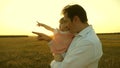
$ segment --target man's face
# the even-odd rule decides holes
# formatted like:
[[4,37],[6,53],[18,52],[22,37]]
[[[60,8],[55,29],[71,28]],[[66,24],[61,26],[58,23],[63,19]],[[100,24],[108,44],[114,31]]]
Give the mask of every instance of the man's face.
[[70,32],[72,33],[76,33],[76,22],[73,21],[75,20],[71,21],[70,19],[67,15],[67,13],[65,13],[64,16],[64,20],[67,24],[68,22],[68,27]]

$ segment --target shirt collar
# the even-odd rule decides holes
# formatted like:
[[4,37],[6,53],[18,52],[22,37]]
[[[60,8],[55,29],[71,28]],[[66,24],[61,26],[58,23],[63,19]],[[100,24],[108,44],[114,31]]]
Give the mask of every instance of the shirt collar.
[[84,36],[85,35],[92,30],[93,30],[92,25],[90,25],[84,29],[74,36]]

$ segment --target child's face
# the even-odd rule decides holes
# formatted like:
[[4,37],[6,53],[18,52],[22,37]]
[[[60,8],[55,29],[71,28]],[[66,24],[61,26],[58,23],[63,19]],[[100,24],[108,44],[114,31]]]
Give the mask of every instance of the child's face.
[[68,27],[68,23],[66,23],[63,19],[60,23],[59,28],[61,31],[69,31]]

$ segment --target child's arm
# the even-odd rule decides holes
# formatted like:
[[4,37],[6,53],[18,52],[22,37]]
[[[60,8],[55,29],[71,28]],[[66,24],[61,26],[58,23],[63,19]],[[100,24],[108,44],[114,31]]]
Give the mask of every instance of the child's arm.
[[36,25],[41,26],[50,31],[54,32],[54,28],[51,27],[45,24],[41,23],[40,23],[37,21],[38,24]]

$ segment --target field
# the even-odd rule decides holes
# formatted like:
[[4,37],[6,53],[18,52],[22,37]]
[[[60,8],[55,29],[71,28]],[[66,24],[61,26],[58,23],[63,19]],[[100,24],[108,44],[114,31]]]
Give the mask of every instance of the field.
[[[45,41],[39,41],[35,38],[37,37],[5,37],[7,38],[1,37],[0,40],[0,68],[49,68],[49,66],[50,62],[53,60],[52,53],[51,55],[48,45],[47,47],[47,42]],[[120,34],[113,34],[103,35],[105,34],[101,35],[102,34],[98,35],[100,38],[103,44],[103,49],[104,53],[99,63],[99,68],[120,68]]]
[[104,35],[105,34],[101,35],[98,35],[102,42],[103,46],[103,51],[104,53],[99,63],[99,68],[120,68],[120,34],[108,34]]

